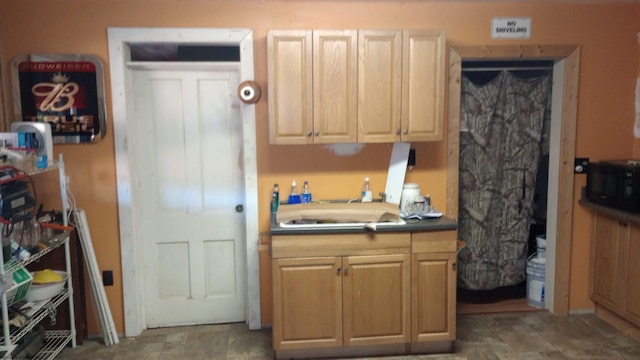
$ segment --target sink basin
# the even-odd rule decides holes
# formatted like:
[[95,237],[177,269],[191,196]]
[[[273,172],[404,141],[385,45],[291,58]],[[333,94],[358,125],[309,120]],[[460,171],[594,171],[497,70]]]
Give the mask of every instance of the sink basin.
[[406,223],[404,220],[400,219],[396,222],[374,222],[370,223],[358,222],[350,222],[346,223],[334,222],[315,222],[309,223],[301,222],[303,223],[280,222],[279,224],[281,228],[292,228],[309,229],[334,228],[338,227],[341,228],[345,227],[362,228],[366,226],[370,227],[372,226],[377,227],[389,227],[401,225],[405,225]]

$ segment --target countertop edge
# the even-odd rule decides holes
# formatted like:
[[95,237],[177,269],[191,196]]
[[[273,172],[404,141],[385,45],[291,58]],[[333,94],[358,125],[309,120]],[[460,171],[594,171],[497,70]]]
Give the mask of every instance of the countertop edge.
[[579,201],[580,205],[586,208],[619,220],[625,221],[640,225],[640,214],[633,213],[613,208],[595,203],[585,198],[581,198]]

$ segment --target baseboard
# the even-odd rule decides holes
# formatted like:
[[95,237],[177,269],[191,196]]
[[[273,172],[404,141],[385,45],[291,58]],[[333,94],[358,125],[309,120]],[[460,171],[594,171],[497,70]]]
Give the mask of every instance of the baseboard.
[[623,333],[628,335],[636,341],[640,342],[640,329],[626,320],[620,317],[616,314],[605,308],[597,304],[596,305],[595,313],[598,317],[611,325]]
[[315,359],[376,356],[388,356],[414,354],[450,353],[453,349],[453,343],[450,341],[441,341],[437,342],[425,342],[406,344],[398,344],[366,346],[342,347],[303,349],[279,350],[275,352],[275,359]]

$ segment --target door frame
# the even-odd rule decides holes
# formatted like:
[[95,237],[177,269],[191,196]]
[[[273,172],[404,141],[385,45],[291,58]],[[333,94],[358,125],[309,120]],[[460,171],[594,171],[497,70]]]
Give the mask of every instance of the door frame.
[[[254,79],[253,43],[252,29],[170,28],[108,28],[109,57],[116,165],[123,293],[125,337],[138,336],[146,328],[143,287],[144,275],[142,256],[143,250],[138,240],[136,221],[140,218],[133,208],[132,180],[131,173],[134,165],[129,157],[127,142],[131,125],[129,119],[132,113],[132,101],[126,101],[133,93],[129,43],[215,44],[238,45],[240,49],[240,82]],[[245,317],[250,329],[259,329],[261,325],[260,306],[260,292],[258,254],[258,199],[255,109],[255,105],[241,103],[243,142],[243,157],[245,212],[245,243],[246,265],[245,294],[246,300]]]
[[545,307],[556,315],[567,315],[569,311],[572,224],[574,199],[574,171],[579,75],[580,45],[497,45],[495,46],[451,46],[449,53],[449,95],[447,141],[447,182],[446,215],[454,220],[458,218],[460,110],[462,60],[529,60],[555,60],[552,108],[552,126],[549,176],[546,269]]

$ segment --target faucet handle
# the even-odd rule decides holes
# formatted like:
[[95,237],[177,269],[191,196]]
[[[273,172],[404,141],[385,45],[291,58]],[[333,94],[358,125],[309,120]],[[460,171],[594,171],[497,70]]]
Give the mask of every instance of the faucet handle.
[[386,193],[384,192],[380,192],[379,195],[381,196],[382,202],[386,202]]

